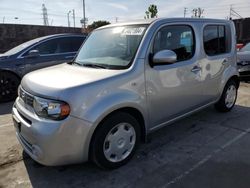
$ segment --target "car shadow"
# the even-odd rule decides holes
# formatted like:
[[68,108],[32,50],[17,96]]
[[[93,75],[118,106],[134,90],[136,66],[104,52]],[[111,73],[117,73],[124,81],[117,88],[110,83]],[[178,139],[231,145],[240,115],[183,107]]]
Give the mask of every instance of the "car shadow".
[[[149,135],[148,143],[142,144],[131,161],[127,164],[118,169],[112,170],[104,170],[97,167],[93,164],[89,162],[88,163],[56,167],[49,167],[38,164],[29,157],[24,157],[24,163],[28,173],[31,184],[34,187],[107,187],[133,187],[144,177],[150,176],[153,169],[164,170],[170,172],[168,173],[174,172],[186,164],[179,162],[178,166],[173,166],[172,161],[178,161],[179,156],[180,157],[192,155],[199,147],[204,149],[204,145],[210,140],[214,140],[214,134],[221,134],[220,131],[228,129],[229,123],[237,120],[236,125],[238,128],[245,129],[250,127],[250,125],[243,122],[250,122],[249,112],[250,114],[250,108],[238,105],[236,105],[234,109],[229,113],[219,113],[215,111],[213,107],[208,108],[175,123],[170,126],[167,126]],[[144,187],[149,187],[151,186],[144,183]],[[157,179],[151,181],[157,181]]]
[[14,103],[14,101],[6,103],[0,103],[0,115],[3,115],[10,114],[12,110],[12,107]]

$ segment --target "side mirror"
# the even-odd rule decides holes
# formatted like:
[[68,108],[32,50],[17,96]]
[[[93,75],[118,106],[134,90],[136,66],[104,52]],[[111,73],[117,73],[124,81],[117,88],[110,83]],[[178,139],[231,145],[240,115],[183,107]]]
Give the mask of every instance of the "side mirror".
[[172,64],[176,62],[177,60],[177,56],[175,52],[171,50],[164,50],[157,52],[153,57],[153,63],[156,64],[160,65],[161,64]]
[[28,53],[28,57],[36,57],[40,55],[38,50],[30,50]]

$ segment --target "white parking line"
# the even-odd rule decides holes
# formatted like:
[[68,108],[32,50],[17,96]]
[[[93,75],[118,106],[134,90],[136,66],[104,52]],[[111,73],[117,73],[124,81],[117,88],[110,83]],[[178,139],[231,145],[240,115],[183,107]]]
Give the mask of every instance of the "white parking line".
[[1,128],[9,126],[12,126],[14,124],[12,123],[8,123],[0,125],[0,129]]
[[206,156],[200,161],[194,165],[189,169],[185,171],[181,174],[165,184],[165,185],[161,186],[165,188],[171,185],[176,183],[195,170],[208,161],[216,154],[223,150],[224,149],[230,146],[237,141],[243,137],[247,134],[250,133],[250,129],[247,129],[247,130],[239,134],[238,135],[227,142],[219,148],[215,150],[210,154],[209,154]]

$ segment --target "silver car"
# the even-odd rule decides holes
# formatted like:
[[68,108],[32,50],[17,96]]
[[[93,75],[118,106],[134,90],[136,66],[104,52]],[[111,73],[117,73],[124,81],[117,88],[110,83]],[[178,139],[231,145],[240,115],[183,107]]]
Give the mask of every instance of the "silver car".
[[247,43],[241,50],[237,52],[237,60],[238,70],[240,75],[240,79],[244,81],[250,81],[250,43]]
[[236,62],[236,50],[235,31],[233,22],[224,20],[174,18],[176,19],[166,19],[146,20],[114,24],[97,29],[88,37],[85,43],[81,48],[73,62],[39,70],[28,74],[23,78],[19,90],[19,95],[13,107],[13,118],[17,137],[24,150],[36,161],[42,164],[50,166],[84,162],[90,160],[94,162],[99,166],[105,168],[115,168],[127,163],[134,153],[139,143],[146,140],[148,134],[158,129],[204,108],[214,104],[217,110],[228,113],[233,107],[237,97],[237,90],[239,86],[238,72]]

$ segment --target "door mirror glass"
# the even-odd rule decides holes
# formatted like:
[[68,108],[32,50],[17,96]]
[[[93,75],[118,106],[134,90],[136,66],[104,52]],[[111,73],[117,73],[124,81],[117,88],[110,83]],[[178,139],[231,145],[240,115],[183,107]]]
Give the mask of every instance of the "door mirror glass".
[[28,57],[36,57],[40,55],[38,50],[30,50],[28,54]]
[[157,52],[153,57],[153,63],[156,64],[172,64],[176,62],[177,60],[177,56],[175,52],[171,50],[164,50]]

